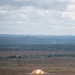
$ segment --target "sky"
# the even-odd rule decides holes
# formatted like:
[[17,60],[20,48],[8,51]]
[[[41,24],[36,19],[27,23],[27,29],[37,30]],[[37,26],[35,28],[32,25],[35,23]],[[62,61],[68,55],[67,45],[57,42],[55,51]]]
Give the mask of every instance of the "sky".
[[75,35],[75,0],[0,0],[0,34],[20,34],[35,35]]

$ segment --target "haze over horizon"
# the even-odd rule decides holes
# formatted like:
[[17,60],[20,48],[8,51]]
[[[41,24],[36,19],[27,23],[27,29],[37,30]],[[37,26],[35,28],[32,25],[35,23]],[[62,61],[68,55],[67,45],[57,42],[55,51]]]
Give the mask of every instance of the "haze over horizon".
[[75,35],[75,0],[0,0],[0,34],[19,34],[34,35]]

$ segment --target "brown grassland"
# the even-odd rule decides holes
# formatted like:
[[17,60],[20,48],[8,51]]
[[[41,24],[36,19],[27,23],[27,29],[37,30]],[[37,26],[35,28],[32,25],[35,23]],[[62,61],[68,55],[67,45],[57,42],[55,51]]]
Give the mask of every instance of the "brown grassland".
[[[14,51],[0,52],[0,75],[30,75],[31,72],[35,69],[42,69],[46,72],[48,73],[45,75],[75,75],[75,57],[65,57],[67,56],[63,57],[48,57],[40,56],[40,55],[55,54],[75,54],[75,52],[60,52],[62,51],[58,52],[46,51],[23,51],[19,50],[21,51],[14,50],[16,51],[12,50]],[[12,55],[17,55],[17,57],[15,58],[9,58],[11,57],[8,57]],[[20,56],[22,57],[18,58],[19,54]]]

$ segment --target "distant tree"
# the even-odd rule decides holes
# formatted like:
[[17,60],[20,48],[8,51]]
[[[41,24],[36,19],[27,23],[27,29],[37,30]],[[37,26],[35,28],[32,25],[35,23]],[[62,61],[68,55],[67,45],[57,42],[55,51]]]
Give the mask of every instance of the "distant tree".
[[10,58],[16,58],[16,55],[12,55],[10,56],[8,57]]

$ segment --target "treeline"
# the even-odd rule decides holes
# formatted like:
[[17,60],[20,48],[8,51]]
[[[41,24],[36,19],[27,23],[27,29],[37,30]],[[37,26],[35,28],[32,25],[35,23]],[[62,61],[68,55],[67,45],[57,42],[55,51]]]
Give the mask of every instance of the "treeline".
[[40,50],[44,51],[42,50],[51,51],[75,51],[75,45],[69,45],[65,44],[67,45],[63,44],[59,44],[53,45],[55,44],[51,45],[53,44],[26,44],[22,45],[0,45],[0,51],[6,51],[11,50],[9,51],[14,50],[33,50],[31,51],[35,50],[42,51]]
[[75,54],[57,54],[51,55],[51,54],[47,56],[49,57],[75,57]]
[[33,55],[29,54],[31,55],[11,55],[7,57],[10,58],[45,58],[58,57],[75,57],[75,54],[53,54],[43,55],[45,54],[41,55]]

